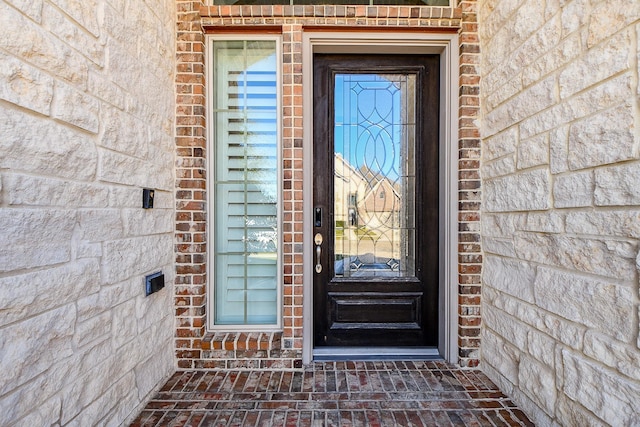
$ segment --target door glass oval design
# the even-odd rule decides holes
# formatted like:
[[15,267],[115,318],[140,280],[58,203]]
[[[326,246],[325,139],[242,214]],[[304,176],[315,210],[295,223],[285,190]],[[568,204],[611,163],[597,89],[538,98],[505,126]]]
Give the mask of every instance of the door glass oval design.
[[338,74],[334,76],[334,236],[335,242],[334,265],[335,276],[344,278],[391,277],[413,277],[415,273],[415,192],[416,175],[415,154],[416,74]]

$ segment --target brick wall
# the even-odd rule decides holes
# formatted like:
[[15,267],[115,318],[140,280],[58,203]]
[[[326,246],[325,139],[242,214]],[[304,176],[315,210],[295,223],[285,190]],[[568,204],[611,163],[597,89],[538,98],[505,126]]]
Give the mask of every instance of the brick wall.
[[[302,345],[303,246],[302,205],[305,191],[303,187],[302,68],[302,25],[324,26],[335,29],[362,26],[401,30],[435,28],[460,29],[461,38],[459,166],[460,170],[459,289],[459,329],[460,363],[465,366],[477,366],[480,324],[480,269],[481,263],[479,229],[479,162],[480,152],[479,131],[475,122],[479,109],[479,46],[477,36],[475,1],[462,1],[458,8],[334,6],[205,6],[200,1],[178,1],[177,90],[177,188],[176,192],[177,264],[175,306],[178,325],[176,343],[179,368],[207,368],[277,366],[292,368],[301,357]],[[206,162],[204,78],[204,34],[248,27],[255,32],[262,26],[281,31],[283,43],[282,156],[283,190],[283,330],[273,334],[207,333],[206,328],[206,205]]]
[[483,202],[482,231],[485,255],[483,285],[482,369],[540,425],[636,425],[640,417],[640,354],[638,281],[640,234],[640,137],[637,126],[640,121],[638,78],[640,23],[640,2],[627,0],[550,2],[489,0],[481,3],[479,22],[482,52],[482,152]]
[[[174,203],[174,2],[156,1],[152,10],[145,2],[41,0],[29,1],[0,1],[0,372],[0,425],[119,425],[136,413],[154,389],[174,371],[172,308]],[[163,269],[168,287],[149,297],[144,297],[144,275]],[[156,188],[155,209],[146,212],[141,209],[142,187]]]

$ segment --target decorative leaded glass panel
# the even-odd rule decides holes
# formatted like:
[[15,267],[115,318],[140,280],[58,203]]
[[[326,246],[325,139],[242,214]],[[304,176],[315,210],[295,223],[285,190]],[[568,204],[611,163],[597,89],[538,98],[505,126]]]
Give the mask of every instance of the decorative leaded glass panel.
[[334,137],[335,163],[334,187],[335,241],[335,275],[342,277],[413,277],[415,272],[414,248],[415,236],[415,90],[415,74],[337,74],[334,81],[335,97]]

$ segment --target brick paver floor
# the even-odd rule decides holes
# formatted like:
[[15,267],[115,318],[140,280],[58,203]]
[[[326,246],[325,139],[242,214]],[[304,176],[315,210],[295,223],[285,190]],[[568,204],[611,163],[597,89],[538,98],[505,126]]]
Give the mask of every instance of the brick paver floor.
[[533,426],[524,413],[483,374],[478,370],[461,369],[443,362],[423,361],[383,361],[379,362],[318,362],[300,371],[272,370],[177,371],[135,420],[131,426],[395,426]]

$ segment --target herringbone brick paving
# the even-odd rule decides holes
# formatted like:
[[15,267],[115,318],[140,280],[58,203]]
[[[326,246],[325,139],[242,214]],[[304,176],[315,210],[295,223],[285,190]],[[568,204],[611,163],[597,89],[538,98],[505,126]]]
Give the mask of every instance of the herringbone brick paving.
[[524,413],[483,374],[478,370],[461,369],[443,362],[425,361],[382,361],[378,362],[319,362],[298,371],[274,370],[177,371],[130,426],[185,426],[460,426],[533,426]]

